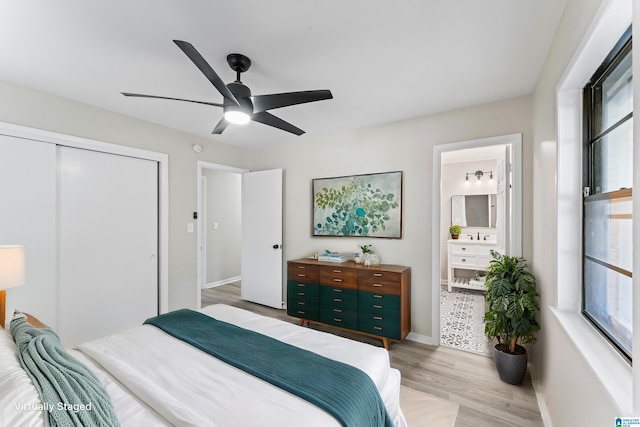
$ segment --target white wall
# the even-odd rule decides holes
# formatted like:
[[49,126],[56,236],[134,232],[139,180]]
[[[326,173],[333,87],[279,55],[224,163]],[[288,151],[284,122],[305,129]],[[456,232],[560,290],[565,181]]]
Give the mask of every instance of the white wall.
[[556,87],[578,48],[582,39],[598,10],[606,1],[596,0],[569,0],[550,51],[533,95],[533,183],[533,257],[530,264],[537,277],[541,296],[541,330],[538,336],[538,343],[533,347],[535,367],[533,373],[534,385],[540,394],[544,416],[555,426],[579,425],[592,426],[614,425],[614,416],[624,416],[607,393],[592,369],[550,309],[557,304],[557,292],[570,284],[556,282],[556,202],[559,191],[572,191],[566,188],[556,190],[556,180],[562,164],[557,164]]
[[[358,245],[372,244],[375,251],[381,255],[383,263],[409,265],[412,269],[412,333],[414,338],[437,343],[440,337],[432,337],[432,321],[431,244],[434,233],[431,229],[433,180],[431,167],[434,145],[523,132],[525,159],[530,159],[530,98],[526,96],[504,101],[352,131],[321,139],[306,139],[265,150],[256,150],[251,153],[250,170],[285,168],[285,258],[291,259],[307,256],[324,249],[354,251]],[[318,178],[389,171],[403,170],[403,239],[312,237],[311,222],[311,179]],[[530,253],[530,210],[531,168],[528,162],[524,167],[525,253]]]
[[201,220],[206,221],[207,249],[207,271],[206,284],[217,284],[231,280],[241,275],[241,183],[242,175],[238,173],[228,172],[210,169],[204,169],[203,174],[207,180],[207,208],[206,217]]
[[[185,307],[196,308],[197,301],[196,233],[187,233],[187,223],[193,222],[193,212],[197,210],[196,185],[196,161],[201,160],[244,168],[246,152],[239,148],[173,130],[143,121],[7,82],[0,81],[0,121],[118,144],[169,154],[169,310]],[[198,155],[190,148],[196,142],[205,148]]]

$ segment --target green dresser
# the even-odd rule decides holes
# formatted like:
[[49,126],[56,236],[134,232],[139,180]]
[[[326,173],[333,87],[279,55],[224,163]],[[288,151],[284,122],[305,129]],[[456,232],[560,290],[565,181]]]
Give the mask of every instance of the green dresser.
[[330,325],[382,339],[384,345],[388,350],[389,340],[402,341],[410,331],[410,267],[394,265],[365,266],[352,261],[344,263],[331,263],[308,259],[288,261],[287,312],[290,316],[299,318],[301,326],[306,322]]

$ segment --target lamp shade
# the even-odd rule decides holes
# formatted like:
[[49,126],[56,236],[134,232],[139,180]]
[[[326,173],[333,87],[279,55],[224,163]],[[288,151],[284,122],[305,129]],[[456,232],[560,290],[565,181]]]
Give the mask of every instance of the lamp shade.
[[0,290],[23,285],[25,281],[25,265],[24,246],[18,245],[0,245]]

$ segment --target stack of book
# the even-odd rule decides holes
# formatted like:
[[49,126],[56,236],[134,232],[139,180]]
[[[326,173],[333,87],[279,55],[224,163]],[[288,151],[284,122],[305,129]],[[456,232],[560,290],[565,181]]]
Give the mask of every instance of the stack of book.
[[341,263],[353,259],[354,253],[345,253],[331,252],[327,251],[318,255],[318,261],[332,262]]

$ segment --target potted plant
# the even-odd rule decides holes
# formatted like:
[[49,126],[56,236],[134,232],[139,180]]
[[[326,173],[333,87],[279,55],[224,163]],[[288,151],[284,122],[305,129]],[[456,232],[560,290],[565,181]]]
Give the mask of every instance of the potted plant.
[[485,334],[489,340],[497,339],[498,343],[494,348],[494,361],[501,380],[510,384],[521,384],[527,369],[527,350],[519,344],[531,344],[536,342],[534,334],[541,329],[536,319],[536,313],[539,309],[538,294],[536,287],[536,279],[534,275],[526,270],[527,266],[526,262],[522,257],[507,256],[491,250],[492,259],[486,274],[485,282],[486,292],[485,297],[488,310],[485,314]]
[[454,224],[449,227],[449,232],[451,235],[453,240],[454,239],[458,239],[458,238],[462,231],[462,229],[460,225]]

